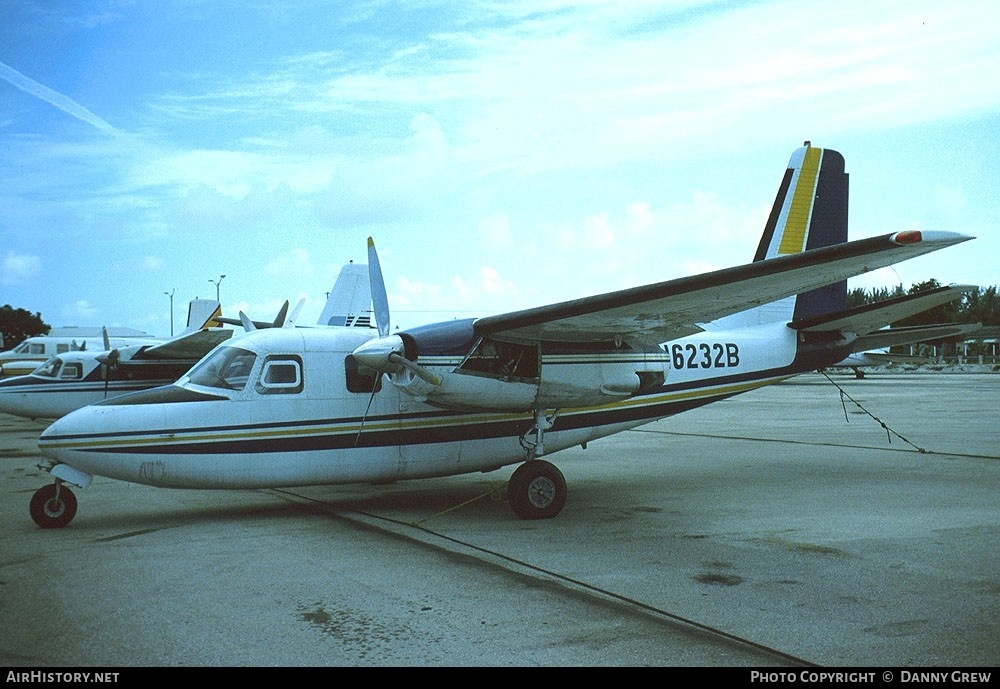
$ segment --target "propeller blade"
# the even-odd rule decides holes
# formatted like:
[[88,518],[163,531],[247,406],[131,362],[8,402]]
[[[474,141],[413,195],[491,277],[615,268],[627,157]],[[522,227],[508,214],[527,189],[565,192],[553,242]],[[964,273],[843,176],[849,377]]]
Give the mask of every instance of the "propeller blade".
[[303,297],[298,303],[284,323],[281,327],[287,328],[294,327],[306,300]]
[[241,323],[244,328],[245,332],[249,332],[253,331],[257,329],[253,322],[249,318],[243,311],[239,311],[239,315]]
[[[110,340],[106,326],[102,326],[102,331],[103,343],[104,351],[108,351],[112,349],[111,348]],[[86,344],[84,343],[84,349]]]
[[[111,376],[111,372],[117,370],[120,355],[120,351],[117,349],[110,349],[107,354],[99,355],[95,358],[102,364],[102,375],[104,379],[104,398],[108,397],[109,381]],[[107,335],[105,329],[105,340],[107,344]]]
[[289,307],[289,302],[290,301],[286,300],[280,309],[278,314],[273,322],[273,327],[277,327],[279,328],[283,326],[285,322],[287,315]]
[[373,238],[368,237],[368,257],[370,286],[375,317],[379,335],[383,337],[389,334],[390,328],[390,317],[388,301],[384,281]]

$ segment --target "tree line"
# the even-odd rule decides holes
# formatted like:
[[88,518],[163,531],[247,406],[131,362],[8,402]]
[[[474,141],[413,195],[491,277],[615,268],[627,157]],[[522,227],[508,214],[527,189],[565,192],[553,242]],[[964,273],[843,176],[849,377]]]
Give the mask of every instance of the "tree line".
[[44,335],[50,331],[50,325],[44,322],[39,311],[33,314],[22,308],[14,308],[8,304],[0,308],[0,350],[12,349],[29,337]]

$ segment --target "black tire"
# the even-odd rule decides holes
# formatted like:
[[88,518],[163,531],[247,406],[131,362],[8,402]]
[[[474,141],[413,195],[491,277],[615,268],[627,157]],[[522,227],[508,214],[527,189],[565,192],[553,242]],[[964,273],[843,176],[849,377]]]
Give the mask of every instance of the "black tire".
[[515,514],[525,520],[549,519],[558,515],[564,507],[567,496],[566,480],[557,467],[544,460],[529,460],[517,468],[508,481],[508,502]]
[[77,500],[74,494],[64,485],[48,484],[36,491],[31,500],[29,509],[32,518],[40,528],[60,528],[69,524],[75,516],[77,509]]

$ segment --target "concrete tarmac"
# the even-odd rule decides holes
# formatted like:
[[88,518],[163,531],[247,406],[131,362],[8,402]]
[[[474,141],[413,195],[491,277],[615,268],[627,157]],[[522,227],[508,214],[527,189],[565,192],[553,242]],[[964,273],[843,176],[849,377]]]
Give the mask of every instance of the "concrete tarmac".
[[166,490],[98,478],[78,494],[78,517],[64,530],[39,530],[28,516],[28,501],[51,478],[34,466],[39,457],[34,441],[45,424],[0,414],[0,665],[8,667],[283,666],[719,666],[988,667],[1000,664],[1000,374],[873,373],[866,377],[811,374],[548,457],[566,474],[568,505],[555,520],[528,522],[516,519],[500,495],[510,471],[392,484],[249,491]]

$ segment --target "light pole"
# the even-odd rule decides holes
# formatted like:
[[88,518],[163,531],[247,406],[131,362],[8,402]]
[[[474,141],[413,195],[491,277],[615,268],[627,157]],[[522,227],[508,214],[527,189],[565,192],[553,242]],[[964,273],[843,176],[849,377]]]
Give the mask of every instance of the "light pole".
[[218,281],[211,279],[208,281],[215,284],[217,292],[217,301],[221,301],[220,298],[220,285],[222,281],[226,276],[225,274],[221,274]]
[[174,334],[174,322],[173,299],[177,288],[173,288],[170,292],[164,292],[164,294],[168,296],[170,300],[170,332],[172,338]]

